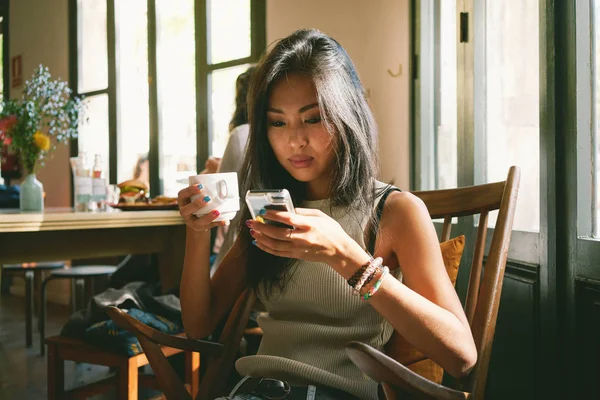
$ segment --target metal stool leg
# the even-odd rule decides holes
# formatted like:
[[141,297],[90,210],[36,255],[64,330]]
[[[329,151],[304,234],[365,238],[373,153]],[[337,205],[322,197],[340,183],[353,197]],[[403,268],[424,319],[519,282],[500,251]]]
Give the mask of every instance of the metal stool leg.
[[82,303],[84,303],[85,291],[85,279],[75,279],[76,291],[76,302],[75,311],[79,311],[82,307]]
[[32,347],[32,341],[33,307],[33,295],[34,275],[34,271],[28,269],[25,273],[25,287],[26,291],[25,295],[26,307],[26,319],[25,323],[26,327],[26,343],[27,347]]
[[51,274],[50,276],[46,277],[43,282],[41,287],[40,300],[40,311],[39,322],[40,344],[40,355],[43,356],[45,355],[45,334],[46,312],[46,290],[48,282],[54,278]]

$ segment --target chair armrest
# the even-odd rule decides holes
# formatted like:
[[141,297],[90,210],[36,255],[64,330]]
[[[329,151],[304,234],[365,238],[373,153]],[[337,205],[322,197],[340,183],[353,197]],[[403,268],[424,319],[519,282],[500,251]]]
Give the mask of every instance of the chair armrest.
[[430,381],[412,371],[403,365],[379,351],[366,344],[358,342],[351,342],[346,348],[346,352],[351,360],[360,370],[379,383],[387,383],[402,390],[408,394],[420,399],[453,400],[465,400],[473,398],[470,393],[454,390]]
[[116,324],[137,336],[142,335],[155,343],[161,345],[193,352],[199,352],[205,355],[221,355],[225,346],[219,343],[202,340],[191,339],[186,337],[171,335],[158,331],[132,317],[125,312],[114,306],[109,306],[106,311],[109,316]]

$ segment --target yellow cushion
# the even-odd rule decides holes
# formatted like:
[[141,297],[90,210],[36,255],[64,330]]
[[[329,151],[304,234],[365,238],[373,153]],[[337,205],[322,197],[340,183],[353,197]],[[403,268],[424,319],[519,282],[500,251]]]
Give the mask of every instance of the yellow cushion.
[[[418,374],[428,379],[437,383],[441,383],[443,375],[443,370],[439,365],[428,359],[424,359],[424,355],[411,345],[395,330],[392,336],[385,347],[385,353],[392,358],[406,366]],[[455,284],[462,255],[465,243],[465,236],[461,235],[453,239],[441,243],[440,246],[445,267],[449,277],[453,285]]]

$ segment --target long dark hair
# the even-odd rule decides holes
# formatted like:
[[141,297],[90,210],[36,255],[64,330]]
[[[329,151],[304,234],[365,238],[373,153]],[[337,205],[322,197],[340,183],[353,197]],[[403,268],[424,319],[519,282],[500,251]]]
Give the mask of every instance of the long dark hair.
[[[285,188],[290,191],[295,205],[300,206],[306,198],[306,183],[295,180],[278,162],[267,138],[267,113],[270,90],[276,81],[287,74],[298,73],[309,77],[315,85],[323,123],[334,139],[335,163],[329,190],[329,197],[332,206],[345,206],[357,211],[362,215],[372,215],[374,196],[374,179],[377,173],[376,140],[377,131],[375,122],[364,95],[364,90],[351,60],[340,44],[332,38],[317,30],[302,29],[295,32],[277,43],[269,53],[263,56],[251,81],[248,96],[248,103],[250,130],[248,147],[240,174],[240,182],[244,183],[243,194],[249,189],[266,189]],[[247,248],[247,275],[250,286],[257,289],[262,282],[269,297],[275,288],[283,290],[288,279],[292,260],[271,255],[251,245],[252,239],[245,225],[241,223],[240,238]],[[243,221],[251,218],[248,208],[244,206],[242,213]]]
[[248,123],[248,114],[247,101],[249,84],[256,67],[250,67],[236,78],[236,90],[235,103],[236,107],[229,125],[229,131],[231,131],[238,126],[244,124]]

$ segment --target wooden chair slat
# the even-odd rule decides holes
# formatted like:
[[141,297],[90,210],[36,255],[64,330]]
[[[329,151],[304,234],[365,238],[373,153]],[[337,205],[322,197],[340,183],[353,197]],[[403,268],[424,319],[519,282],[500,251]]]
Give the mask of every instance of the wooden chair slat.
[[505,182],[498,182],[481,185],[451,189],[424,191],[416,191],[412,193],[423,200],[429,211],[432,219],[444,218],[447,216],[457,217],[477,214],[486,209],[489,211],[499,209],[504,189]]
[[475,399],[483,399],[494,335],[508,252],[511,237],[520,179],[520,169],[511,166],[501,199],[501,204],[491,243],[479,293],[479,297],[471,327],[478,353],[478,363],[466,381],[468,389],[473,393]]
[[444,219],[443,230],[441,240],[441,243],[450,239],[452,224],[452,216],[446,216]]
[[186,389],[184,384],[179,377],[167,359],[162,352],[159,346],[151,340],[143,335],[136,336],[137,337],[149,361],[149,362],[156,374],[156,379],[161,390],[168,399],[187,399],[192,400],[191,396]]
[[489,212],[483,211],[480,216],[476,242],[474,252],[467,295],[467,300],[465,308],[466,315],[470,325],[473,319],[477,302],[480,284],[487,231],[488,218]]

